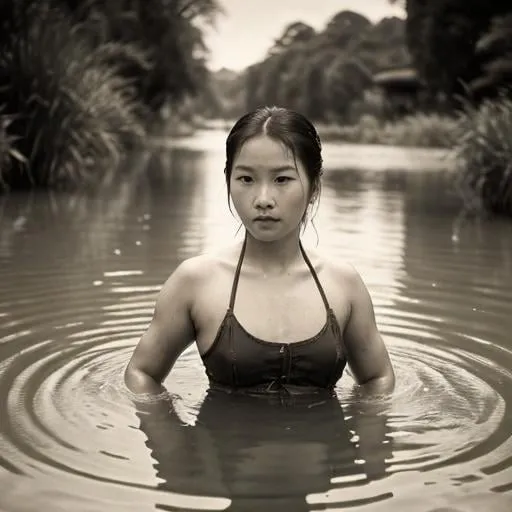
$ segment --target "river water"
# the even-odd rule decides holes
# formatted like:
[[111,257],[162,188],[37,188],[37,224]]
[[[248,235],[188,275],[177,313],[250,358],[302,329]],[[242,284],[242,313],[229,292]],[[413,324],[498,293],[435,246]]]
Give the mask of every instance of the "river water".
[[316,245],[354,264],[363,276],[373,298],[378,323],[389,349],[397,376],[396,393],[388,402],[364,403],[355,398],[349,373],[339,381],[336,399],[321,403],[276,404],[266,400],[232,399],[207,394],[207,381],[195,347],[182,354],[166,382],[173,403],[149,403],[136,410],[122,383],[122,373],[134,347],[149,322],[158,289],[181,260],[239,238],[238,224],[227,208],[223,171],[223,132],[205,132],[134,157],[122,180],[97,192],[26,192],[0,196],[0,510],[7,512],[50,510],[102,511],[203,510],[258,511],[348,510],[355,511],[511,511],[512,503],[512,221],[465,217],[449,183],[450,162],[433,151],[325,144],[325,170],[321,203],[315,222],[304,234],[304,246]]

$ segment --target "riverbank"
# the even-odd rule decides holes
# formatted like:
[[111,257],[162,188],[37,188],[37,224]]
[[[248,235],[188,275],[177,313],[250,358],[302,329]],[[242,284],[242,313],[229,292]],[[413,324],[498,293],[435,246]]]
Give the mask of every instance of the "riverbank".
[[[317,122],[315,124],[323,142],[342,143],[343,151],[350,151],[346,144],[354,145],[377,146],[377,150],[370,153],[381,152],[378,148],[392,147],[395,154],[409,154],[405,149],[433,150],[442,155],[440,159],[444,168],[448,161],[455,178],[455,186],[470,210],[485,210],[494,213],[512,216],[512,146],[512,100],[504,93],[500,98],[486,100],[476,108],[467,104],[465,109],[452,116],[434,114],[416,113],[394,121],[384,121],[372,115],[363,115],[357,124],[346,126]],[[227,120],[213,122],[202,120],[197,124],[202,130],[214,129],[222,131],[226,135],[233,123]],[[410,162],[414,166],[414,159],[407,158],[404,162]],[[152,141],[158,144],[168,144],[164,141]]]
[[[402,146],[378,144],[369,144],[346,142],[341,142],[333,139],[323,141],[323,167],[325,171],[337,171],[343,169],[358,169],[372,171],[379,171],[394,170],[408,172],[434,171],[435,170],[451,172],[454,168],[453,151],[443,148],[426,148],[410,146]],[[216,129],[197,129],[192,135],[170,137],[166,136],[149,137],[147,143],[151,151],[164,151],[174,149],[178,149],[215,155],[216,160],[214,166],[220,169],[224,167],[225,151],[225,144],[227,132],[223,127]]]
[[[354,125],[343,125],[335,123],[314,122],[322,141],[344,142],[367,145],[372,144],[403,147],[436,148],[453,148],[456,142],[459,123],[458,118],[433,114],[426,114],[418,113],[393,121],[386,121],[372,115],[365,115]],[[205,119],[197,116],[195,119],[181,120],[177,122],[175,120],[163,129],[159,136],[190,136],[197,130],[223,130],[227,133],[236,121],[235,119]]]
[[344,125],[317,123],[317,128],[322,140],[330,140],[354,143],[387,145],[407,147],[438,148],[452,148],[457,140],[458,122],[455,118],[436,114],[418,114],[407,116],[395,121],[385,121],[371,115],[364,115],[355,125]]

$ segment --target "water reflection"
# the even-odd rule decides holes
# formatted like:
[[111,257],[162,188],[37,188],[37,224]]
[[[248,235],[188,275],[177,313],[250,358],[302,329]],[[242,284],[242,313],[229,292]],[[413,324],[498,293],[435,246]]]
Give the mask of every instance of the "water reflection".
[[338,255],[355,266],[369,287],[379,316],[383,307],[392,308],[395,303],[394,297],[399,294],[400,280],[403,275],[403,255],[405,248],[404,189],[387,190],[385,186],[386,182],[382,173],[365,172],[348,169],[342,169],[335,172],[327,173],[324,180],[321,204],[318,214],[317,224],[321,248],[332,255]]
[[[190,350],[182,355],[165,385],[172,391],[178,416],[153,408],[136,419],[131,401],[124,396],[121,371],[150,319],[156,294],[167,277],[182,259],[233,241],[238,225],[228,209],[223,174],[222,136],[209,142],[196,138],[194,146],[141,154],[119,182],[106,184],[101,191],[9,194],[0,197],[0,467],[0,508],[11,511],[75,509],[123,511],[168,510],[222,509],[226,502],[200,493],[232,497],[232,509],[254,508],[255,501],[270,509],[267,497],[279,496],[299,510],[339,509],[345,507],[372,512],[389,510],[429,512],[443,506],[482,503],[492,512],[512,509],[512,416],[512,357],[510,304],[512,300],[512,224],[505,219],[459,219],[460,206],[449,189],[449,174],[407,157],[382,162],[380,149],[344,147],[338,160],[337,149],[326,145],[326,170],[320,208],[315,223],[321,250],[353,263],[364,276],[375,303],[378,323],[388,345],[397,373],[397,388],[393,401],[380,411],[363,410],[350,394],[353,381],[347,373],[337,387],[338,401],[307,409],[304,404],[286,408],[262,402],[233,411],[218,397],[207,395],[207,381],[197,352]],[[304,245],[317,245],[316,232],[309,226]]]
[[[308,495],[315,493],[327,495],[330,489],[363,484],[386,476],[386,469],[392,453],[392,441],[388,436],[387,417],[381,404],[354,404],[345,411],[336,397],[328,396],[282,398],[276,397],[253,397],[210,390],[201,404],[194,425],[183,423],[170,401],[162,401],[139,405],[140,428],[145,433],[158,476],[162,480],[158,488],[198,496],[228,497],[231,501],[230,511],[282,510],[309,511]],[[368,503],[390,497],[389,495],[368,498]]]

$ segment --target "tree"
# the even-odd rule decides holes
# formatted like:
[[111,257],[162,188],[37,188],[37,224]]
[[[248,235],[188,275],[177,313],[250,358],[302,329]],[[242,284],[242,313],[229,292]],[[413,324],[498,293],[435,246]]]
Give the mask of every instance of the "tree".
[[286,64],[280,77],[278,93],[278,104],[286,107],[300,109],[299,105],[301,90],[301,77],[303,74],[305,61],[308,57],[307,49],[305,45],[299,45],[289,49],[286,55]]
[[246,86],[245,105],[246,110],[253,110],[265,104],[265,102],[259,95],[261,88],[260,89],[261,79],[261,64],[257,64],[249,67],[245,70],[245,82]]
[[500,0],[428,0],[406,0],[407,23],[407,43],[415,66],[421,78],[426,83],[431,101],[442,98],[452,105],[457,103],[457,98],[466,94],[467,84],[483,73],[475,54],[476,43],[489,27],[491,17],[507,12],[511,8]]
[[364,63],[373,73],[391,68],[402,68],[411,66],[411,57],[407,47],[406,32],[406,26],[402,19],[395,17],[381,19],[377,24],[368,26],[359,37],[353,50],[353,54],[356,55],[359,61]]
[[320,51],[311,54],[304,64],[300,81],[300,91],[297,101],[297,107],[307,116],[316,121],[322,121],[327,119],[327,115],[330,108],[328,96],[326,92],[326,75],[325,71],[337,56],[339,52],[333,48]]
[[338,122],[350,122],[350,109],[352,104],[363,96],[365,91],[372,82],[372,75],[369,69],[362,63],[354,58],[347,58],[343,55],[339,55],[333,60],[326,73],[325,84],[326,93],[329,100],[330,109]]
[[345,10],[338,13],[329,21],[322,35],[328,46],[340,49],[347,49],[350,45],[355,43],[360,35],[372,24],[367,18],[360,14],[352,11]]
[[261,90],[259,95],[265,104],[279,104],[281,99],[280,91],[282,86],[283,80],[289,61],[289,51],[281,51],[283,52],[274,54],[266,60],[262,68]]
[[[206,64],[208,53],[200,26],[205,23],[211,24],[221,10],[216,0],[111,0],[107,2],[100,0],[51,0],[54,4],[64,6],[78,21],[87,21],[95,34],[98,44],[108,42],[136,44],[149,55],[152,65],[149,71],[127,69],[128,74],[132,73],[139,92],[145,103],[157,112],[165,102],[178,103],[189,96],[194,96],[204,91],[208,75]],[[36,0],[18,0],[26,2],[33,2]]]
[[372,74],[384,67],[409,65],[411,58],[406,47],[405,22],[399,18],[388,18],[374,25],[365,17],[351,11],[341,11],[331,18],[323,30],[316,31],[304,22],[296,21],[286,26],[269,50],[266,59],[245,69],[244,76],[246,93],[244,107],[249,110],[268,103],[285,106],[302,112],[316,120],[328,121],[335,117],[339,119],[345,118],[351,104],[363,96],[371,81]]
[[290,24],[286,27],[282,35],[278,38],[270,49],[267,55],[271,56],[285,52],[293,46],[301,43],[305,43],[311,40],[317,34],[311,26],[299,21]]
[[469,84],[470,89],[474,97],[479,98],[499,95],[502,89],[508,88],[510,91],[510,85],[512,82],[512,13],[506,15],[497,17],[492,20],[490,28],[478,42],[476,46],[476,55],[479,59],[484,72]]

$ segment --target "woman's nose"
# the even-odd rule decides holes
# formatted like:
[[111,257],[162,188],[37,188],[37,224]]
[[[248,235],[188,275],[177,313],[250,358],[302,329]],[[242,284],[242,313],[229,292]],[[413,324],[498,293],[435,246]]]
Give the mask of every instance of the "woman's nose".
[[275,203],[270,187],[266,186],[262,186],[258,189],[255,201],[257,207],[263,208],[264,207],[272,207]]

